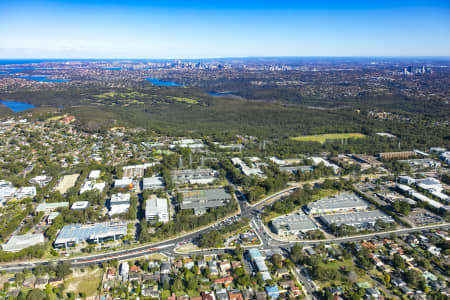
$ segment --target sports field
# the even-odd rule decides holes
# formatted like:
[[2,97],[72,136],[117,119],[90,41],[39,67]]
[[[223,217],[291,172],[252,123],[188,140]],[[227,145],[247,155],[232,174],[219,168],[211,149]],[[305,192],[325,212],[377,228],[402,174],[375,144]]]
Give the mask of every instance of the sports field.
[[327,140],[351,139],[363,138],[367,137],[363,134],[359,133],[336,133],[332,134],[310,135],[305,136],[291,137],[292,140],[306,142],[318,142],[323,143]]

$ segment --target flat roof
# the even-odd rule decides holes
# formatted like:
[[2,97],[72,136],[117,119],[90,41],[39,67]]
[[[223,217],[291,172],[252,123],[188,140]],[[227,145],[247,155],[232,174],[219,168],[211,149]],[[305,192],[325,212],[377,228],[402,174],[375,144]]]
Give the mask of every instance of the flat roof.
[[56,244],[64,243],[74,241],[75,243],[84,241],[90,238],[98,238],[121,234],[126,236],[127,232],[127,222],[104,222],[106,223],[84,224],[73,224],[64,226],[59,233],[55,241],[55,245]]
[[378,210],[368,211],[348,213],[338,214],[322,215],[320,218],[328,224],[335,224],[337,227],[344,224],[349,225],[354,225],[359,224],[370,223],[374,222],[379,219],[385,222],[394,222],[394,220],[389,216]]
[[318,228],[313,221],[306,215],[302,213],[297,213],[293,214],[279,217],[273,220],[272,221],[272,225],[278,230],[296,231],[309,230],[313,230]]
[[314,210],[318,210],[329,211],[341,209],[350,209],[360,207],[368,207],[369,205],[368,203],[353,193],[342,193],[331,197],[323,198],[315,202],[308,204],[307,207],[310,211]]
[[89,207],[89,202],[87,201],[76,201],[78,202],[74,202],[71,208],[71,209],[75,210],[80,209],[85,209]]
[[39,212],[49,210],[53,210],[60,207],[67,207],[69,206],[69,202],[54,202],[52,203],[41,203],[36,207],[36,211]]
[[198,208],[202,207],[207,208],[221,206],[227,201],[231,200],[232,198],[231,194],[230,194],[223,189],[206,189],[202,190],[197,190],[186,192],[182,192],[183,196],[183,201],[180,208],[185,209]]
[[146,201],[146,207],[145,211],[146,215],[152,213],[158,214],[159,213],[166,213],[168,212],[168,208],[167,199],[164,198],[152,197],[147,200]]

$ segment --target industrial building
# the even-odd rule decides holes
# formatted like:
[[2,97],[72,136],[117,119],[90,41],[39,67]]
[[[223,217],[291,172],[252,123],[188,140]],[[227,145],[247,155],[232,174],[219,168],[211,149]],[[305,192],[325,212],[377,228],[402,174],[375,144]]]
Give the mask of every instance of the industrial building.
[[346,225],[353,226],[357,228],[365,228],[369,227],[374,226],[377,220],[383,221],[387,223],[394,222],[392,218],[378,210],[373,211],[368,211],[358,212],[339,214],[321,215],[320,219],[325,225],[330,226],[333,224],[336,226]]
[[212,169],[208,168],[204,169],[195,169],[175,170],[171,171],[172,182],[178,185],[181,184],[208,184],[214,182],[218,177],[218,173]]
[[342,193],[331,197],[323,198],[315,202],[309,204],[305,207],[305,211],[309,214],[317,214],[339,212],[344,212],[354,210],[364,210],[369,208],[369,204],[353,193]]
[[169,220],[169,215],[167,199],[163,198],[159,198],[154,195],[152,195],[146,202],[145,217],[147,221],[152,222],[160,222],[167,223]]
[[110,210],[109,210],[108,214],[111,216],[118,214],[121,214],[127,212],[130,206],[130,201],[131,195],[129,194],[119,193],[117,194],[113,194],[111,197],[109,205]]
[[296,235],[300,233],[309,231],[317,229],[317,226],[315,224],[308,216],[301,212],[297,213],[276,218],[271,221],[273,228],[276,234],[283,236],[292,235]]
[[73,247],[79,243],[86,242],[91,244],[100,243],[122,239],[127,233],[127,222],[104,222],[106,223],[84,224],[73,224],[64,226],[59,233],[54,243],[54,248],[62,248]]
[[225,189],[207,189],[203,190],[197,190],[182,192],[183,196],[183,201],[180,206],[182,210],[189,209],[193,209],[195,214],[198,215],[205,213],[207,209],[217,207],[224,206],[231,201],[232,197]]
[[4,251],[13,252],[19,251],[26,248],[45,242],[44,237],[42,233],[38,234],[32,234],[18,235],[14,235],[9,239],[7,243],[3,244],[2,247]]
[[143,181],[143,189],[164,189],[165,185],[165,183],[163,177],[159,176],[151,176],[153,177],[144,178]]

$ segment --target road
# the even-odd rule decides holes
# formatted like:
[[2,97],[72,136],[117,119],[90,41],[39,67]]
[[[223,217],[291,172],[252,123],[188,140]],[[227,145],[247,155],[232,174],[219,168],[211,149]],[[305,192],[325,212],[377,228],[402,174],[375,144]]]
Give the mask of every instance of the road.
[[[377,233],[348,237],[311,241],[291,241],[289,242],[277,239],[267,233],[266,228],[257,217],[263,207],[294,191],[299,188],[300,184],[285,189],[267,197],[261,201],[253,205],[249,205],[243,194],[236,189],[236,194],[240,208],[240,213],[242,217],[247,217],[251,219],[251,224],[257,233],[261,240],[262,244],[259,248],[277,248],[282,247],[289,248],[295,243],[299,243],[305,245],[310,245],[340,243],[370,239],[371,238],[389,236],[393,234],[403,234],[434,229],[448,228],[450,224],[448,223],[431,226],[401,229],[382,233]],[[24,262],[5,263],[0,265],[0,271],[13,272],[19,271],[25,269],[31,269],[39,265],[45,265],[66,262],[70,263],[75,267],[84,267],[89,265],[98,264],[115,259],[121,260],[130,259],[141,257],[154,253],[163,252],[172,255],[176,255],[175,249],[180,242],[192,240],[199,238],[202,234],[206,233],[213,229],[213,224],[208,227],[189,233],[184,236],[160,242],[137,247],[133,248],[86,256],[71,258],[64,258],[57,260],[47,260]],[[208,254],[215,253],[223,253],[231,250],[221,249],[203,251]],[[195,251],[194,254],[200,254],[204,252]]]

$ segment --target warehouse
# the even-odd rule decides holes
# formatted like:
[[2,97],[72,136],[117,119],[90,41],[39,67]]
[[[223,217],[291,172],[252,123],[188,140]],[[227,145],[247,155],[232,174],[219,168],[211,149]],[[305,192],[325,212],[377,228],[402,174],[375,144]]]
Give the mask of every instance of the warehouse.
[[300,233],[309,231],[317,229],[317,227],[308,216],[301,212],[299,213],[293,214],[279,217],[273,220],[272,221],[272,226],[276,234],[283,236],[292,235],[296,235]]
[[207,189],[205,190],[193,190],[195,191],[182,192],[183,197],[183,201],[180,206],[182,210],[189,209],[193,209],[195,214],[198,215],[205,213],[207,209],[212,208],[223,206],[231,200],[232,198],[231,194],[230,194],[223,189]]
[[169,216],[167,199],[163,198],[156,197],[155,195],[152,195],[146,202],[145,216],[147,221],[152,222],[160,222],[167,223],[169,220]]
[[334,213],[332,212],[342,212],[354,210],[364,210],[369,208],[369,204],[363,200],[353,193],[343,193],[331,197],[323,198],[315,202],[309,204],[305,207],[305,211],[309,214]]
[[164,189],[165,185],[163,177],[159,176],[151,176],[153,177],[144,178],[143,181],[143,189]]
[[209,168],[205,169],[197,169],[175,170],[171,171],[171,175],[172,179],[175,184],[208,184],[214,182],[218,177],[218,173],[212,169]]
[[3,250],[6,251],[14,252],[42,243],[44,243],[44,238],[43,234],[27,234],[23,235],[14,235],[9,239],[7,243],[2,246]]
[[86,242],[91,244],[100,243],[122,239],[127,233],[127,222],[104,222],[106,223],[86,224],[88,225],[78,224],[66,225],[61,229],[54,243],[54,248],[60,248],[73,247],[79,243]]
[[391,217],[381,212],[381,211],[376,210],[374,211],[369,211],[349,213],[341,214],[321,215],[320,219],[325,225],[330,226],[333,224],[336,226],[346,225],[353,226],[357,228],[365,228],[369,227],[374,226],[376,221],[379,220],[389,223],[394,221]]

